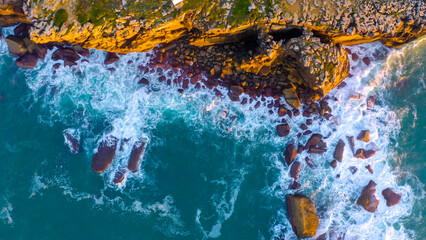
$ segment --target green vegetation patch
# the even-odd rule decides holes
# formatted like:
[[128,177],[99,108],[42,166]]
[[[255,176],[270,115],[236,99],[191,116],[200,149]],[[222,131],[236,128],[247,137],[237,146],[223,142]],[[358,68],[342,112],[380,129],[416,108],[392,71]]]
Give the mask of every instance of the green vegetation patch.
[[63,9],[59,9],[55,14],[53,21],[55,26],[60,28],[68,19],[68,13]]

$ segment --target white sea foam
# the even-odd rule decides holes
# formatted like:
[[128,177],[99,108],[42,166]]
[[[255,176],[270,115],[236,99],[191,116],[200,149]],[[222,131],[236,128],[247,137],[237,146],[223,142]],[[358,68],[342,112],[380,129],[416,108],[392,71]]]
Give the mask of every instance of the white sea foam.
[[[269,114],[269,109],[264,105],[255,109],[256,102],[244,105],[216,97],[212,91],[204,88],[196,89],[192,86],[181,94],[177,90],[180,86],[158,81],[158,73],[145,74],[138,70],[139,65],[145,66],[150,59],[144,53],[135,53],[121,56],[121,60],[113,65],[117,71],[110,72],[103,64],[104,52],[91,50],[92,55],[88,57],[89,63],[80,60],[78,66],[60,68],[52,75],[54,61],[40,61],[34,71],[29,71],[27,82],[35,102],[43,104],[43,110],[40,114],[40,121],[51,125],[58,121],[79,132],[83,142],[82,147],[89,160],[102,138],[111,134],[120,139],[129,139],[118,152],[112,165],[101,175],[107,184],[95,194],[74,189],[65,176],[58,176],[63,180],[47,179],[35,174],[30,197],[40,195],[43,190],[53,186],[62,188],[64,195],[76,200],[91,200],[97,206],[116,207],[124,211],[131,211],[147,216],[154,214],[160,218],[155,228],[169,236],[187,236],[189,231],[181,219],[179,209],[174,205],[173,196],[168,195],[161,201],[146,201],[132,195],[132,190],[155,186],[155,182],[145,176],[143,167],[138,173],[129,175],[125,184],[116,187],[112,182],[115,172],[126,165],[133,144],[140,136],[149,140],[152,132],[163,121],[167,111],[174,111],[184,119],[186,124],[198,128],[214,128],[219,135],[233,135],[236,141],[249,140],[257,144],[268,143],[279,147],[272,149],[266,160],[270,162],[269,171],[279,172],[276,181],[265,187],[263,194],[276,198],[284,200],[287,194],[297,192],[288,188],[292,180],[288,175],[288,169],[282,162],[282,149],[290,142],[305,144],[309,136],[303,136],[297,140],[297,134],[303,132],[297,127],[306,120],[302,115],[292,118],[284,117],[292,129],[289,137],[281,138],[275,135],[275,127],[278,123],[277,114]],[[391,139],[395,139],[399,129],[398,117],[385,105],[376,105],[373,110],[367,110],[365,100],[368,95],[374,93],[380,98],[379,90],[391,83],[384,77],[378,78],[383,72],[384,62],[375,61],[368,68],[360,61],[351,63],[353,77],[346,80],[348,86],[330,93],[337,101],[328,101],[336,119],[332,122],[315,120],[310,129],[325,136],[329,151],[325,154],[311,157],[318,167],[313,170],[307,167],[304,160],[308,153],[299,154],[297,159],[302,163],[299,192],[309,195],[314,201],[321,220],[318,235],[327,232],[346,233],[347,239],[407,239],[412,234],[402,226],[398,228],[393,227],[402,217],[410,215],[415,197],[409,185],[399,185],[398,171],[392,169],[388,163],[393,154]],[[239,173],[231,179],[216,180],[218,185],[223,184],[222,190],[211,196],[211,205],[215,209],[212,215],[200,205],[194,219],[204,238],[215,238],[221,236],[221,228],[232,215],[245,174],[245,169],[239,169]],[[346,139],[347,135],[356,136],[363,129],[371,130],[371,140],[381,150],[368,160],[360,160],[353,157]],[[378,183],[376,194],[380,202],[377,212],[372,215],[354,203],[365,185],[371,179]],[[277,210],[271,230],[273,236],[295,239],[284,207]],[[329,165],[334,147],[339,139],[345,140],[346,146],[343,162],[334,170]],[[371,54],[390,51],[378,43],[349,48],[361,58]],[[381,191],[389,186],[402,195],[401,203],[391,208],[386,207]],[[136,84],[142,76],[151,81],[149,86]],[[386,61],[406,50],[392,50]],[[214,225],[206,225],[203,221],[213,216]],[[364,167],[370,163],[374,171],[372,176]],[[355,148],[367,147],[366,143],[357,141]],[[360,100],[349,100],[355,94],[363,95]],[[358,167],[354,175],[347,169],[352,166]],[[227,89],[217,87],[226,96]],[[145,158],[149,160],[149,146]],[[4,51],[4,40],[0,49]],[[165,75],[172,69],[165,69]],[[178,74],[173,73],[172,80]],[[271,97],[266,102],[274,101]],[[52,55],[50,50],[47,59]]]

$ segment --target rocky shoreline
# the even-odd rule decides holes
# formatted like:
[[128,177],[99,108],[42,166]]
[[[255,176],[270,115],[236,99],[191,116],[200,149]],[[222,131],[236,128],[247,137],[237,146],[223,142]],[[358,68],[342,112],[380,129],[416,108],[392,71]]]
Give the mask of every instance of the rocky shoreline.
[[[201,33],[191,29],[191,34],[175,34],[180,37],[162,43],[154,48],[150,54],[151,60],[147,66],[138,66],[141,72],[157,72],[160,76],[158,81],[182,86],[178,92],[184,92],[191,84],[196,88],[208,88],[215,92],[218,97],[226,97],[233,101],[244,104],[256,102],[255,108],[264,105],[271,109],[269,114],[276,114],[281,121],[276,127],[277,136],[286,137],[292,130],[282,117],[303,115],[307,122],[299,127],[304,131],[297,136],[311,136],[304,145],[298,139],[288,145],[283,153],[283,161],[288,167],[290,176],[295,181],[288,187],[295,190],[301,187],[297,181],[300,174],[302,163],[294,160],[303,150],[311,154],[323,154],[329,150],[321,135],[308,130],[313,121],[333,121],[332,109],[327,104],[331,100],[326,94],[332,89],[340,85],[349,73],[349,53],[342,44],[353,44],[375,40],[380,40],[388,46],[399,46],[425,34],[425,7],[424,3],[415,10],[411,5],[404,10],[418,14],[397,24],[405,26],[404,30],[390,26],[377,36],[375,30],[388,20],[380,18],[372,25],[358,21],[359,26],[364,26],[359,30],[350,24],[344,28],[337,34],[329,34],[330,29],[310,26],[293,21],[277,28],[272,27],[265,33],[264,29],[252,29],[226,34],[217,41],[209,42],[210,30]],[[83,57],[88,56],[91,52],[86,48],[93,45],[82,42],[51,41],[36,33],[40,23],[31,24],[20,20],[20,25],[15,28],[14,35],[5,37],[10,53],[17,58],[16,65],[25,68],[34,68],[37,64],[37,60],[45,58],[48,50],[56,50],[52,55],[52,60],[57,61],[62,60],[64,67],[73,67]],[[319,223],[314,204],[306,195],[287,195],[287,207],[292,228],[299,238],[315,237]],[[337,141],[330,164],[334,169],[343,159],[344,151],[349,147],[353,155],[360,159],[368,159],[380,150],[372,143],[368,149],[355,149],[355,141],[370,142],[369,130],[362,130],[357,137],[351,136]],[[114,158],[120,140],[111,137],[100,143],[97,153],[93,156],[92,165],[93,171],[100,173],[110,165]],[[115,174],[114,183],[119,184],[124,181],[127,173],[137,171],[146,143],[141,140],[134,144],[127,168],[123,168]],[[371,180],[362,191],[356,203],[369,212],[375,212],[379,203],[375,191],[376,183]],[[400,201],[401,195],[388,188],[381,192],[389,208]],[[104,62],[108,65],[118,62],[121,51],[109,51]],[[184,70],[177,79],[163,73],[163,68],[174,69],[177,74],[178,69]],[[77,153],[79,150],[78,141],[71,136],[67,136]],[[384,10],[401,12],[401,5],[391,5]],[[225,96],[215,88],[219,86],[227,88],[229,93]],[[369,97],[367,104],[370,109],[374,108],[374,97]],[[305,162],[311,169],[316,167],[307,156]],[[150,84],[148,79],[141,78],[139,84]],[[361,59],[366,65],[370,65],[370,59]],[[367,165],[365,170],[373,174],[371,166]],[[328,239],[326,233],[316,239]],[[359,169],[355,167],[349,170],[354,174]],[[349,35],[352,31],[358,31],[359,35]],[[203,38],[203,44],[193,44]],[[57,69],[63,64],[58,63],[53,66]],[[203,36],[193,39],[196,34]],[[243,92],[250,97],[243,97]],[[283,100],[292,108],[287,107]],[[55,36],[55,40],[62,39]],[[129,48],[125,51],[134,51]],[[110,66],[111,71],[116,70]],[[369,30],[364,34],[365,29]]]

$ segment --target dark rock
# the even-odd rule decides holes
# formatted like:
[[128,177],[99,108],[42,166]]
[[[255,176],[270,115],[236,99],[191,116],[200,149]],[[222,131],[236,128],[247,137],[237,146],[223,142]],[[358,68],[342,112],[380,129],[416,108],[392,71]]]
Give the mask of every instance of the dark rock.
[[306,124],[301,124],[300,127],[302,130],[307,130],[308,128]]
[[69,133],[68,132],[64,132],[65,141],[70,147],[71,152],[75,154],[80,152],[80,147],[79,140],[74,137]]
[[292,190],[299,189],[300,188],[300,184],[298,182],[295,181],[290,185],[290,189],[294,189]]
[[312,159],[311,159],[308,157],[306,157],[305,160],[309,167],[313,169],[315,168],[315,164]]
[[351,166],[350,168],[349,166],[349,171],[353,174],[355,174],[357,171],[358,170],[357,167],[353,166]]
[[28,53],[26,53],[26,54],[22,56],[16,60],[16,65],[23,68],[32,68],[36,67],[37,63],[37,58],[35,55]]
[[370,65],[371,60],[367,57],[364,57],[362,60],[367,66]]
[[357,54],[355,53],[352,54],[352,59],[353,61],[357,61],[359,58]]
[[379,150],[374,150],[370,149],[372,150],[365,150],[364,153],[365,158],[367,159],[373,156],[374,154],[375,156],[375,153]]
[[320,235],[316,240],[327,240],[327,233],[324,233]]
[[133,146],[133,147],[130,158],[128,164],[128,168],[131,172],[135,173],[139,168],[139,164],[141,157],[144,152],[146,146],[146,142],[142,141],[143,140],[138,140]]
[[328,149],[324,149],[316,147],[310,147],[308,151],[309,154],[322,154],[326,152],[327,150]]
[[304,132],[303,133],[304,136],[312,134],[312,131],[310,130],[308,130]]
[[291,165],[290,172],[290,177],[294,178],[294,179],[296,182],[299,177],[300,172],[301,168],[301,163],[297,162],[295,162]]
[[69,67],[78,65],[77,64],[77,63],[73,61],[68,58],[65,58],[64,61],[64,66],[68,66]]
[[281,106],[280,106],[278,110],[278,116],[281,117],[285,116],[287,113],[287,109],[285,107]]
[[240,96],[243,92],[244,94],[244,89],[240,86],[231,86],[230,89],[230,91],[234,93],[234,94]]
[[365,168],[372,174],[373,174],[373,170],[371,166],[372,165],[367,165]]
[[228,92],[228,97],[229,97],[231,101],[237,102],[241,101],[240,100],[239,96],[231,92]]
[[304,146],[300,144],[299,144],[297,149],[297,153],[299,154],[303,152],[304,148]]
[[293,111],[293,115],[296,117],[300,115],[300,110],[299,109],[296,109]]
[[21,37],[28,37],[29,35],[29,30],[30,26],[28,24],[22,23],[18,25],[14,30],[14,35]]
[[118,185],[119,184],[123,182],[124,182],[127,172],[127,170],[123,168],[116,172],[113,180],[114,184]]
[[333,160],[330,165],[332,166],[330,167],[336,168],[337,166],[337,161],[335,160]]
[[311,125],[313,122],[313,120],[311,119],[307,119],[306,122],[307,125]]
[[382,191],[382,195],[383,195],[386,201],[387,206],[393,206],[397,204],[398,204],[401,199],[401,195],[397,194],[390,189],[391,188],[387,188]]
[[319,219],[316,214],[315,207],[311,200],[306,197],[307,196],[296,194],[298,195],[287,195],[286,199],[287,203],[287,208],[291,225],[293,230],[299,238],[307,238],[315,236],[319,225]]
[[369,142],[370,140],[370,131],[368,130],[362,130],[358,136],[357,135],[357,140],[360,140],[365,142]]
[[283,137],[287,136],[290,132],[290,128],[288,124],[281,124],[276,127],[276,130],[278,134],[278,136]]
[[47,47],[43,44],[38,44],[37,46],[36,44],[35,52],[37,56],[38,59],[40,59],[44,60],[47,54]]
[[293,162],[297,155],[298,154],[294,145],[293,144],[289,144],[286,149],[284,155],[286,164],[289,166],[290,166],[292,162]]
[[138,84],[150,85],[149,84],[149,80],[145,78],[141,78],[141,80],[139,80]]
[[342,162],[343,155],[344,151],[345,143],[341,140],[339,140],[334,152],[334,159],[340,162]]
[[321,148],[326,149],[327,147],[326,143],[322,140],[318,143],[318,147]]
[[376,184],[375,182],[370,180],[370,181],[367,186],[363,189],[361,195],[358,199],[356,203],[360,205],[366,210],[370,212],[375,212],[379,203],[379,201],[376,197],[375,194],[375,190]]
[[364,150],[365,149],[358,149],[355,154],[355,156],[356,158],[365,159]]
[[78,60],[82,58],[72,49],[70,48],[58,48],[52,55],[52,60],[56,60],[55,61],[59,60],[63,60],[67,59],[72,62],[78,61]]
[[104,171],[112,162],[117,148],[118,139],[112,136],[110,136],[101,142],[98,148],[98,152],[93,156],[92,161],[91,167],[93,171],[100,173]]
[[11,35],[7,37],[6,38],[5,40],[8,46],[9,52],[9,53],[14,56],[17,57],[23,56],[28,50],[24,42],[23,38],[22,38],[15,36]]
[[347,139],[351,150],[354,155],[355,153],[355,141],[353,136],[347,136]]
[[304,148],[305,150],[310,148],[314,146],[317,146],[318,144],[322,139],[322,135],[320,134],[314,134],[308,139],[307,143],[306,143]]
[[116,53],[107,52],[107,53],[104,63],[106,65],[112,64],[118,61],[119,61],[120,58],[119,57]]
[[82,48],[82,47],[78,45],[74,45],[73,48],[75,51],[76,52],[80,55],[86,57],[90,55],[90,51],[88,49]]

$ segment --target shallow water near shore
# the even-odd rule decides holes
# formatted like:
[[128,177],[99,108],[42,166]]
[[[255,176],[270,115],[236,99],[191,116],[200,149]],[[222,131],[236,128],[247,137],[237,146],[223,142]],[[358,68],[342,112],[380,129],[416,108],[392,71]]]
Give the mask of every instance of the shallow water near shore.
[[[331,240],[343,235],[347,239],[422,239],[426,238],[425,205],[426,161],[425,157],[426,111],[425,75],[426,39],[421,39],[400,49],[390,50],[377,43],[351,47],[360,57],[381,55],[368,66],[359,61],[351,61],[353,77],[346,79],[347,87],[331,91],[329,103],[335,118],[331,121],[314,120],[309,129],[326,137],[329,152],[312,158],[317,168],[312,169],[305,163],[306,151],[295,159],[303,164],[300,179],[301,188],[297,191],[288,189],[292,182],[282,156],[284,149],[290,142],[304,144],[309,136],[304,136],[298,140],[299,126],[307,120],[301,115],[292,118],[284,117],[293,129],[288,137],[281,138],[276,135],[275,127],[281,120],[276,113],[270,114],[267,107],[254,108],[255,102],[245,105],[218,98],[211,90],[190,88],[181,93],[177,91],[181,86],[159,82],[157,73],[144,74],[137,67],[146,65],[149,59],[146,54],[135,53],[122,56],[120,61],[107,67],[103,65],[104,52],[92,50],[87,62],[81,62],[75,68],[61,67],[53,74],[54,61],[48,60],[39,63],[34,70],[26,70],[16,67],[4,41],[0,41],[0,93],[3,97],[0,103],[0,158],[0,239],[89,239],[93,238],[114,239],[259,239],[296,239],[289,222],[285,206],[285,196],[290,193],[304,193],[314,201],[320,220],[318,235],[329,232]],[[343,162],[335,169],[330,167],[333,150],[339,139],[346,141],[346,135],[356,136],[363,129],[370,129],[373,143],[381,150],[367,161],[353,158],[347,143]],[[102,174],[94,173],[90,168],[91,158],[100,141],[111,134],[123,140],[112,165]],[[140,137],[149,142],[138,173],[128,175],[125,183],[117,186],[112,183],[115,172],[126,164],[133,144]],[[354,203],[369,179],[377,183],[376,194],[380,202],[377,212],[372,215]],[[401,203],[387,208],[381,191],[389,186],[402,195]],[[73,132],[81,141],[81,152],[73,155],[64,139],[64,131]],[[373,94],[378,97],[373,110],[367,110],[366,98]],[[137,84],[142,76],[150,80],[150,86]],[[364,167],[370,163],[375,173],[371,175]],[[360,100],[350,99],[355,94],[361,94]],[[358,169],[353,175],[348,169],[354,166]],[[368,146],[359,141],[355,148]],[[116,67],[115,71],[107,71],[109,67]],[[227,89],[219,89],[225,94]]]

